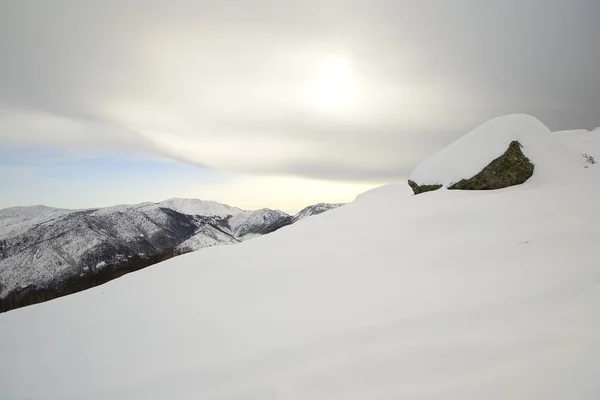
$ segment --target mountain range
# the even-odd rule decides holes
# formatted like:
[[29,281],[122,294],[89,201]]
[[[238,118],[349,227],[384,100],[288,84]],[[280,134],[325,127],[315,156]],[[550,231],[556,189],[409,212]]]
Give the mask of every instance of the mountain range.
[[0,312],[35,303],[89,288],[171,257],[211,246],[237,243],[269,233],[308,217],[337,207],[342,204],[318,204],[307,207],[294,216],[281,211],[268,209],[244,210],[215,202],[193,199],[171,199],[161,202],[78,210],[61,209],[42,206],[16,207],[0,210]]

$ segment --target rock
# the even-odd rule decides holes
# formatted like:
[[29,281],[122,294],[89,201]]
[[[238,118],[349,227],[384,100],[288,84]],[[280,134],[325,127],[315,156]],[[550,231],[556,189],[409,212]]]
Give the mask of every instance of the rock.
[[417,165],[408,177],[410,186],[415,194],[439,188],[466,190],[490,190],[504,188],[525,183],[535,185],[561,181],[571,181],[574,175],[581,174],[582,153],[600,154],[600,150],[595,151],[596,138],[592,138],[593,134],[583,130],[554,133],[535,117],[523,114],[512,114],[495,118],[478,126]]
[[521,144],[517,141],[512,141],[504,154],[494,160],[489,164],[480,172],[471,178],[462,180],[449,186],[448,189],[453,190],[490,190],[504,188],[524,183],[533,175],[534,170],[534,166],[521,150]]
[[430,191],[433,191],[438,189],[442,187],[442,185],[440,184],[428,185],[419,185],[415,182],[411,180],[408,180],[408,184],[412,189],[415,195],[418,194]]
[[[521,150],[521,144],[517,141],[512,141],[507,149],[502,155],[491,162],[482,170],[474,176],[468,179],[463,179],[448,186],[448,190],[489,190],[498,189],[521,184],[528,180],[533,174],[534,170],[534,166]],[[418,194],[439,189],[444,185],[438,184],[420,185],[412,180],[408,180],[408,184],[412,189],[414,194]]]

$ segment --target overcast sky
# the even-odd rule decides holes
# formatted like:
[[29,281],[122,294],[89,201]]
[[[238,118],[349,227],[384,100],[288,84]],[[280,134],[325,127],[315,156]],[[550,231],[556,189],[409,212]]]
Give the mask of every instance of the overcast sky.
[[245,1],[5,0],[0,2],[0,184],[0,207],[41,203],[67,207],[89,207],[128,202],[155,201],[175,196],[211,199],[249,208],[272,207],[292,211],[313,201],[349,201],[359,192],[389,181],[405,179],[418,162],[491,117],[514,112],[532,114],[554,130],[600,126],[600,2],[596,0],[365,0]]

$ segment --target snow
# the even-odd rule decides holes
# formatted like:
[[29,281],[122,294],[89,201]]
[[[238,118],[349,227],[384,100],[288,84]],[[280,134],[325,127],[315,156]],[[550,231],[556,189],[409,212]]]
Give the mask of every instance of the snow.
[[218,245],[234,244],[239,242],[239,240],[228,234],[210,227],[206,227],[201,229],[193,236],[177,246],[177,250],[189,252],[190,251],[196,251],[202,248]]
[[254,211],[243,211],[233,216],[229,221],[231,229],[235,236],[241,240],[243,236],[247,236],[242,239],[246,240],[252,237],[256,237],[256,232],[250,232],[251,228],[274,222],[284,217],[288,217],[289,215],[279,210],[263,209]]
[[200,200],[196,199],[191,199],[173,198],[147,207],[147,208],[164,207],[172,209],[183,214],[207,216],[217,216],[224,217],[230,215],[235,215],[243,211],[241,209],[223,204],[213,201]]
[[38,206],[22,207],[13,207],[4,209],[0,209],[0,221],[3,221],[0,225],[0,239],[1,239],[9,235],[14,235],[25,231],[34,225],[42,224],[69,213],[74,210],[69,210],[36,205]]
[[[560,142],[582,154],[586,154],[591,155],[595,159],[597,163],[600,162],[600,127],[590,132],[582,129],[578,130],[560,131],[554,133],[555,136]],[[580,162],[584,165],[588,164],[583,157]]]
[[[57,279],[66,279],[68,274],[78,275],[87,259],[94,259],[95,263],[87,266],[93,267],[102,260],[105,266],[115,261],[105,249],[127,247],[132,251],[128,258],[142,250],[145,255],[149,245],[161,249],[166,245],[161,236],[173,234],[173,223],[179,218],[168,211],[173,210],[193,216],[188,222],[196,225],[197,232],[181,234],[180,242],[169,244],[179,252],[193,251],[218,244],[232,244],[258,236],[285,222],[295,222],[286,220],[289,216],[283,212],[265,209],[254,211],[243,211],[237,208],[215,202],[192,199],[172,199],[163,202],[122,205],[98,209],[74,210],[56,209],[44,206],[20,207],[0,210],[0,251],[0,298],[7,296],[11,291],[33,285],[40,287],[55,284]],[[232,228],[227,225],[227,220],[233,220]]]
[[333,209],[340,207],[344,205],[344,203],[335,203],[331,204],[327,203],[319,203],[314,205],[306,207],[296,214],[293,218],[296,221],[300,221],[308,217],[314,216]]
[[476,128],[416,167],[409,178],[420,185],[435,184],[441,184],[446,187],[461,180],[473,177],[492,161],[504,153],[512,141],[516,140],[523,146],[522,151],[528,157],[535,167],[533,176],[528,183],[532,183],[553,180],[558,174],[563,175],[570,174],[576,164],[572,162],[580,155],[567,151],[544,124],[532,116],[520,114],[513,114],[492,119]]
[[[597,247],[600,242],[600,168],[583,168],[570,149],[548,135],[537,146],[531,134],[518,134],[541,167],[538,182],[494,191],[437,191],[414,197],[405,183],[386,186],[363,194],[352,203],[262,237],[233,246],[215,246],[169,260],[87,291],[0,315],[0,383],[3,398],[52,399],[287,399],[428,399],[493,400],[516,399],[596,399],[600,398],[600,270]],[[545,173],[553,169],[570,171],[570,175]]]
[[148,202],[130,205],[120,205],[97,209],[96,214],[99,215],[127,212],[135,209],[141,212],[153,211],[159,208],[168,208],[183,214],[206,216],[218,216],[223,217],[236,214],[242,212],[241,209],[213,201],[209,201],[197,199],[172,198],[161,202],[155,203]]
[[[187,251],[217,244],[221,241],[226,245],[239,242],[228,232],[206,226],[206,217],[214,224],[219,224],[217,220],[241,213],[240,209],[211,201],[192,199],[171,199],[158,203],[146,203],[80,210],[57,209],[43,206],[17,207],[0,210],[0,299],[14,290],[33,285],[40,287],[55,284],[57,278],[64,279],[69,274],[78,275],[87,256],[98,260],[91,267],[102,261],[115,262],[105,248],[130,247],[132,252],[146,251],[144,246],[165,246],[160,234],[172,235],[173,223],[177,218],[167,209],[194,216],[194,220],[199,229],[192,237],[182,235],[178,251]],[[251,210],[245,214],[252,215]]]

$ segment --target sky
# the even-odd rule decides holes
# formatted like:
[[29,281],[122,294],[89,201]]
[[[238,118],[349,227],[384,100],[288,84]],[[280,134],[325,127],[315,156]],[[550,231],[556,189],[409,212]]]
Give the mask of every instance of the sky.
[[553,130],[600,127],[600,2],[593,0],[344,0],[265,1],[143,0],[5,0],[0,3],[0,207],[39,204],[61,207],[82,208],[186,197],[214,200],[249,209],[268,207],[293,212],[312,203],[349,201],[369,188],[405,179],[418,163],[488,119],[513,112],[535,115]]

